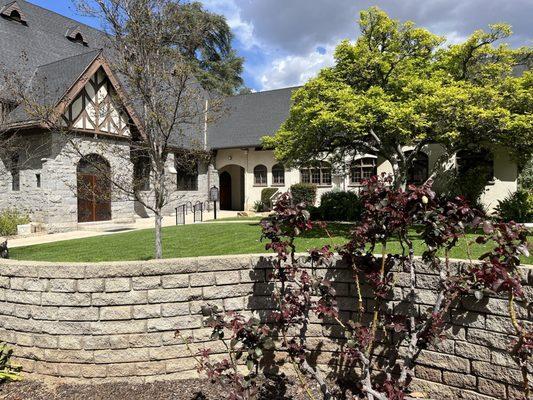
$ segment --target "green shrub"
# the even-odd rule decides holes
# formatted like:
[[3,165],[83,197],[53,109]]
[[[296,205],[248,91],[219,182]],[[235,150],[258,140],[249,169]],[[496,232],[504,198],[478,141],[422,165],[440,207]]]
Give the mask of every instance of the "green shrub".
[[271,197],[278,192],[278,188],[264,188],[261,193],[261,201],[263,205],[263,208],[270,210],[272,209],[272,204]]
[[525,190],[519,190],[516,192],[511,194],[503,200],[499,201],[496,211],[497,215],[505,221],[512,221],[524,223],[533,222],[533,192]]
[[316,185],[303,183],[298,183],[300,184],[295,184],[290,187],[290,191],[295,204],[301,203],[305,203],[309,206],[313,206],[315,204],[316,200],[317,189]]
[[329,221],[359,221],[363,210],[363,206],[359,197],[356,193],[348,191],[332,191],[326,193],[321,196],[321,201],[319,209],[319,214],[322,220]]
[[255,201],[252,207],[252,210],[255,212],[262,212],[266,211],[266,208],[262,201],[258,200],[259,201]]
[[446,198],[454,198],[457,196],[464,196],[471,206],[475,207],[482,210],[485,210],[485,206],[481,203],[481,197],[487,188],[487,174],[485,169],[481,167],[477,167],[470,170],[463,174],[460,174],[455,171],[450,171],[448,177],[441,177],[442,182],[439,182],[438,194]]
[[6,209],[0,212],[0,236],[12,236],[17,234],[17,225],[29,224],[30,220],[27,215],[23,214],[15,209]]
[[10,361],[12,354],[12,350],[8,348],[4,343],[0,343],[0,383],[11,381],[16,381],[21,379],[19,372],[21,371],[21,367],[19,366],[12,365]]
[[526,164],[521,171],[518,178],[519,187],[522,189],[529,190],[533,190],[533,158],[531,158]]

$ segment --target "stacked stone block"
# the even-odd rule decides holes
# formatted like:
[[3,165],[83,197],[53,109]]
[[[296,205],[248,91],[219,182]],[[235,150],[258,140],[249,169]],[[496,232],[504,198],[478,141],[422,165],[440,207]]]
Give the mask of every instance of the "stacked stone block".
[[[266,317],[272,306],[270,295],[273,286],[267,279],[272,264],[268,258],[260,256],[227,256],[157,261],[90,264],[43,263],[4,261],[0,262],[0,340],[14,347],[15,361],[22,365],[27,378],[57,378],[74,381],[91,380],[96,382],[128,379],[144,382],[162,379],[179,379],[197,376],[195,363],[182,341],[175,333],[178,328],[184,337],[192,337],[194,351],[205,347],[223,353],[221,343],[210,341],[210,329],[202,326],[201,307],[208,303],[227,311],[241,311]],[[513,330],[508,315],[507,298],[487,297],[480,301],[468,297],[453,313],[446,332],[449,339],[421,353],[413,386],[437,398],[464,399],[520,399],[521,373],[508,352]],[[338,357],[334,352],[341,339],[335,328],[312,318],[308,331],[310,348],[317,347],[317,363],[325,366]],[[339,298],[339,305],[344,317],[353,316],[357,309],[352,274],[340,260],[333,267],[317,271],[334,282]],[[433,303],[438,280],[435,273],[420,265],[417,285],[420,289],[417,306],[423,311]],[[396,272],[395,312],[401,313],[407,288],[407,278],[403,272]],[[518,302],[516,311],[521,322],[531,327],[532,312]],[[528,296],[533,296],[533,270],[524,268],[524,279]],[[373,301],[369,290],[363,289],[365,304],[369,310]]]

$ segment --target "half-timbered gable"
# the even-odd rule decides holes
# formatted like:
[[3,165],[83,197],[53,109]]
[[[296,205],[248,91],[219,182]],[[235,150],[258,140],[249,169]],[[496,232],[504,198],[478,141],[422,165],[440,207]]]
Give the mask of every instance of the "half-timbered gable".
[[130,136],[130,118],[121,105],[116,91],[107,75],[101,66],[88,81],[65,111],[63,117],[65,124],[70,127],[78,130],[117,135],[122,136]]

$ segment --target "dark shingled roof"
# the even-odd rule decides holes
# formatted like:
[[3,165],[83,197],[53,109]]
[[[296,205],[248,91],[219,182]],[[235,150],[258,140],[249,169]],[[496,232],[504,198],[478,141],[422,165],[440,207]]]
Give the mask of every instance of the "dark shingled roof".
[[[35,71],[28,88],[30,98],[37,104],[44,106],[56,106],[66,93],[92,63],[102,50],[93,50],[86,53],[59,60],[39,67]],[[31,120],[31,117],[25,112],[24,107],[20,106],[9,115],[10,122],[14,123]]]
[[[27,21],[27,26],[0,16],[0,62],[6,69],[23,73],[28,80],[32,77],[37,67],[70,57],[105,47],[106,37],[104,33],[88,26],[23,0],[16,0]],[[67,30],[74,26],[78,27],[88,45],[84,46],[67,39],[66,34]],[[0,8],[12,2],[12,0],[0,0]],[[25,67],[21,71],[21,66]]]
[[[55,105],[96,57],[101,49],[106,47],[107,38],[103,32],[23,0],[16,0],[27,21],[26,25],[0,17],[0,65],[10,71],[15,71],[27,80],[33,97],[41,104]],[[274,134],[289,115],[291,94],[296,88],[287,88],[278,90],[235,96],[226,99],[224,115],[208,127],[208,147],[215,148],[258,146],[263,136]],[[202,141],[203,120],[197,124],[182,127],[181,134],[176,133],[170,143],[179,147],[187,147]],[[9,115],[13,123],[32,120],[20,107]],[[71,41],[66,36],[68,32],[75,28],[81,32],[88,46]],[[0,0],[0,8],[12,2],[14,0]]]
[[289,115],[292,93],[299,87],[281,89],[235,96],[226,99],[224,109],[224,116],[220,117],[215,123],[211,124],[208,130],[208,146],[215,149],[238,147],[253,147],[261,145],[261,137],[274,135]]

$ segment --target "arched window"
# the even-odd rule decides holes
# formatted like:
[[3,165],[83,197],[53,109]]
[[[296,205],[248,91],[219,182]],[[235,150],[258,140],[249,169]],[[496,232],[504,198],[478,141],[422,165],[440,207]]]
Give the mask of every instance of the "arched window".
[[272,183],[273,185],[282,186],[285,184],[285,169],[283,165],[281,164],[277,164],[272,167]]
[[13,20],[18,22],[22,22],[22,18],[20,12],[16,10],[14,10],[10,13],[9,17]]
[[482,149],[467,149],[459,151],[456,155],[456,166],[458,174],[464,176],[473,173],[484,176],[487,183],[494,181],[494,166],[493,155],[489,150],[481,148]]
[[350,185],[361,185],[364,180],[368,179],[373,176],[377,175],[377,161],[376,157],[366,157],[355,160],[352,164],[350,172]]
[[81,31],[79,26],[73,26],[68,29],[65,36],[71,41],[75,43],[77,43],[86,46],[88,45],[88,43],[85,39]]
[[0,16],[13,21],[20,23],[20,24],[27,25],[26,21],[26,17],[25,15],[19,6],[16,1],[14,1],[2,7],[0,5]]
[[331,166],[329,163],[323,162],[316,166],[302,168],[300,171],[301,175],[301,183],[307,183],[314,184],[320,186],[331,186],[332,183]]
[[[428,155],[420,151],[415,157],[412,162],[407,174],[407,183],[415,185],[421,185],[425,183],[429,177],[429,160]],[[410,157],[409,156],[411,152],[406,152],[406,157]]]
[[84,39],[81,33],[77,33],[74,38],[74,42],[78,43],[83,44],[85,43]]
[[254,185],[257,186],[267,186],[267,167],[263,165],[259,165],[254,168]]

